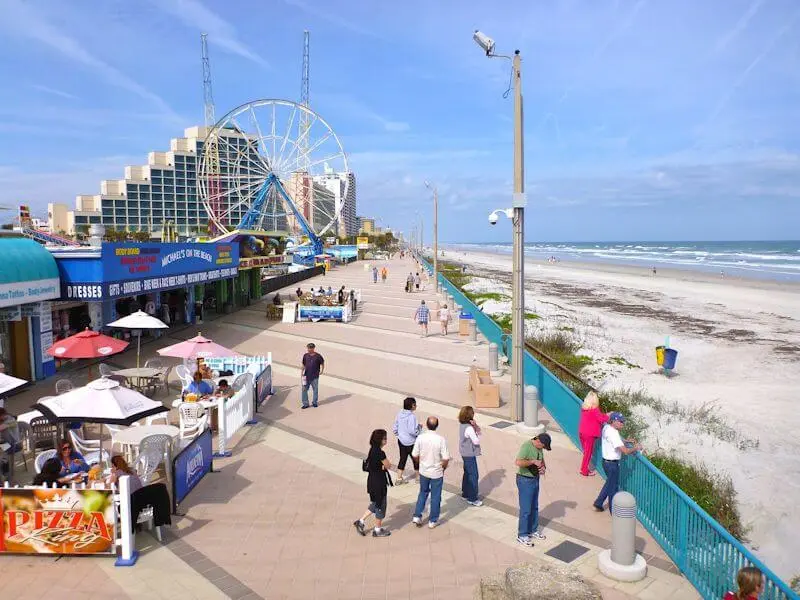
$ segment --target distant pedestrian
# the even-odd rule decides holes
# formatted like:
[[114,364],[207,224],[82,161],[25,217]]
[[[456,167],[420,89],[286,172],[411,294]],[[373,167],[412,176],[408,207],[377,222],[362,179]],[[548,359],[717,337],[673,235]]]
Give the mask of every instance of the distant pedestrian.
[[543,540],[547,538],[538,530],[539,522],[538,505],[539,501],[540,479],[546,472],[546,467],[543,450],[551,451],[551,438],[549,434],[543,433],[523,443],[518,453],[515,463],[518,468],[516,479],[519,501],[518,542],[523,545],[534,546],[534,540]]
[[345,286],[343,285],[338,292],[337,295],[338,304],[342,307],[345,303],[345,299],[346,295]]
[[419,272],[417,272],[414,278],[414,283],[416,291],[420,291],[421,280]]
[[[400,458],[397,467],[397,484],[400,485],[404,483],[403,473],[409,456],[411,456],[414,444],[422,430],[422,426],[418,422],[415,413],[417,406],[415,398],[411,397],[406,397],[403,403],[403,408],[398,414],[393,425],[393,432],[398,439],[399,453]],[[419,462],[417,458],[412,457],[412,462],[416,477],[419,473]]]
[[388,272],[387,268],[384,266],[381,270],[380,275],[381,273],[381,277],[382,283],[386,283]]
[[391,465],[383,449],[387,442],[387,432],[383,429],[375,429],[369,439],[370,447],[367,457],[363,463],[363,469],[368,473],[367,488],[370,500],[369,507],[362,517],[353,523],[360,535],[366,536],[366,519],[373,515],[375,519],[375,526],[372,532],[372,537],[387,537],[392,533],[381,525],[386,515],[388,491],[388,486],[392,484],[390,473]]
[[623,455],[634,454],[642,448],[632,440],[623,441],[620,432],[625,422],[625,418],[620,412],[611,412],[607,423],[603,427],[601,437],[601,446],[603,465],[607,478],[598,496],[593,504],[596,511],[600,512],[604,510],[603,504],[608,498],[609,511],[613,513],[613,498],[619,489],[619,464]]
[[324,371],[325,362],[323,356],[316,352],[314,342],[307,344],[307,351],[302,358],[301,382],[302,386],[301,399],[301,408],[306,409],[309,407],[308,394],[309,387],[313,390],[312,406],[317,408],[319,392],[318,390],[319,382],[319,378]]
[[416,440],[412,452],[412,457],[418,458],[420,462],[420,488],[412,522],[418,527],[422,527],[422,514],[429,496],[430,496],[429,529],[437,526],[440,514],[444,472],[449,464],[450,458],[445,439],[435,432],[439,424],[436,416],[429,416],[426,422],[427,431],[419,435]]
[[737,583],[738,591],[734,593],[729,591],[725,595],[722,600],[757,600],[763,592],[765,586],[764,577],[760,570],[755,567],[750,566],[739,569],[737,576]]
[[349,301],[350,299],[352,313],[355,314],[355,313],[357,309],[358,300],[356,296],[355,292],[352,288],[349,293]]
[[438,315],[441,328],[441,333],[444,337],[448,335],[448,327],[450,319],[450,311],[447,306],[447,304],[443,304],[439,311],[439,315]]
[[296,290],[296,296],[298,300],[302,298],[303,294],[303,292],[301,288],[299,286]]
[[652,272],[653,276],[656,276],[657,274],[657,270],[655,266],[652,268]]
[[421,332],[421,337],[427,337],[428,333],[428,324],[430,315],[430,311],[426,305],[424,300],[422,300],[419,307],[415,310],[414,318],[415,322],[419,324]]
[[591,468],[591,460],[596,443],[600,436],[602,427],[609,419],[609,415],[602,412],[599,407],[599,397],[594,391],[590,391],[583,402],[579,426],[579,438],[582,446],[583,456],[579,473],[584,476],[596,476],[595,470]]
[[373,266],[372,272],[373,278],[373,283],[377,283],[378,275],[378,270],[376,266]]
[[406,292],[409,293],[413,291],[414,278],[413,273],[410,272],[407,278],[406,283]]
[[470,505],[479,507],[483,504],[479,498],[479,475],[477,461],[477,457],[481,455],[480,435],[481,431],[474,418],[474,409],[470,406],[465,406],[460,409],[458,417],[459,425],[459,449],[463,464],[462,489],[462,496]]
[[333,294],[332,287],[330,286],[329,285],[326,291],[325,290],[325,295],[328,296],[332,296]]

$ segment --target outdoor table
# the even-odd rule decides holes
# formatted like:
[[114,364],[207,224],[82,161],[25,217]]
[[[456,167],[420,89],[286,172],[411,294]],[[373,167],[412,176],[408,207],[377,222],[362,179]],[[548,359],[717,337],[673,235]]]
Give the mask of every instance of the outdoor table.
[[19,415],[16,418],[18,422],[24,422],[30,425],[30,423],[33,419],[44,416],[41,412],[37,410],[33,410]]
[[138,367],[119,370],[114,372],[115,375],[118,375],[130,380],[135,380],[135,383],[131,383],[133,388],[141,392],[144,387],[141,380],[151,380],[159,377],[163,373],[163,369],[147,367]]
[[147,425],[136,427],[130,427],[115,433],[112,437],[112,444],[116,443],[123,447],[127,458],[130,458],[129,463],[133,461],[133,449],[137,448],[142,440],[149,435],[165,434],[177,439],[180,432],[179,428],[171,425],[165,425],[157,424],[155,425]]
[[[218,430],[218,396],[208,396],[195,402],[204,408],[209,412],[209,427],[215,432]],[[172,402],[172,407],[177,408],[186,401],[178,398]]]

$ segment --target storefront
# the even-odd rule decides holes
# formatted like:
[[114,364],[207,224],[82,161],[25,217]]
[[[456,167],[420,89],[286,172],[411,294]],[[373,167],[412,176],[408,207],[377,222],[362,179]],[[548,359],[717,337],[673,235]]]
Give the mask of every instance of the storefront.
[[43,352],[52,345],[53,335],[51,300],[59,297],[59,272],[54,259],[43,246],[27,238],[2,235],[0,239],[0,371],[27,380],[37,380],[51,375],[55,370],[53,359]]
[[152,314],[170,325],[190,323],[195,319],[195,309],[211,296],[224,303],[230,293],[231,281],[237,277],[239,264],[238,247],[234,244],[198,243],[103,243],[99,246],[52,249],[61,277],[61,300],[69,302],[86,302],[86,312],[83,318],[92,329],[98,330],[118,318],[139,310]]

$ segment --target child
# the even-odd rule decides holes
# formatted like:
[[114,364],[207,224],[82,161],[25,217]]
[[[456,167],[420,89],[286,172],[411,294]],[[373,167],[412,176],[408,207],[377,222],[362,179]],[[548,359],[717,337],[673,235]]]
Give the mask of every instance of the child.
[[751,566],[745,567],[739,570],[737,576],[738,593],[728,592],[723,598],[723,600],[757,600],[764,589],[764,579],[762,574],[759,569]]

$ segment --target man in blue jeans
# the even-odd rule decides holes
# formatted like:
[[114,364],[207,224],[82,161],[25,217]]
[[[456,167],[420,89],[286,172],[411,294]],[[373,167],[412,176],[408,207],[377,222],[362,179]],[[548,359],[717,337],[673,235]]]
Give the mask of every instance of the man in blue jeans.
[[546,467],[543,450],[551,451],[551,437],[545,432],[523,443],[518,453],[515,463],[518,468],[516,478],[519,500],[518,543],[527,546],[534,546],[534,540],[543,540],[547,538],[538,529],[539,524],[538,505],[540,476],[544,475]]
[[444,472],[448,465],[450,457],[444,438],[435,432],[438,427],[438,419],[432,415],[426,420],[427,431],[421,434],[416,438],[412,452],[412,458],[419,458],[420,488],[412,522],[418,527],[422,527],[422,514],[429,495],[430,499],[429,528],[433,529],[437,526],[440,514],[441,498]]
[[632,440],[623,441],[620,432],[625,422],[624,416],[618,412],[612,412],[609,416],[609,420],[603,427],[601,437],[601,447],[604,470],[607,478],[597,498],[593,504],[595,510],[601,513],[604,509],[603,504],[608,498],[609,510],[612,513],[613,503],[613,497],[619,490],[619,467],[622,456],[636,453],[641,447]]
[[321,354],[315,352],[315,343],[309,343],[307,346],[307,351],[304,355],[301,362],[302,366],[301,377],[302,390],[301,395],[301,409],[309,409],[308,394],[309,386],[312,390],[313,394],[312,407],[318,407],[318,393],[319,377],[324,371],[324,367],[325,361]]

